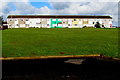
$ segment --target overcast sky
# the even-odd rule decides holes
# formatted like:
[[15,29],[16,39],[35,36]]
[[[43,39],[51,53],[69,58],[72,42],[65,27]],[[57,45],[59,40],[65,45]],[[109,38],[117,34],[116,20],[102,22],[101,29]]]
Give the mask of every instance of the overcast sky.
[[39,14],[46,15],[56,15],[54,14],[61,15],[109,15],[113,17],[113,25],[116,26],[118,25],[118,1],[120,0],[55,0],[57,1],[53,0],[3,0],[5,1],[1,0],[0,1],[0,5],[3,5],[1,6],[0,7],[0,15],[5,17],[4,18],[5,20],[7,16],[11,14],[14,15],[14,14],[17,15],[26,15],[33,14],[33,15],[37,14],[41,15]]

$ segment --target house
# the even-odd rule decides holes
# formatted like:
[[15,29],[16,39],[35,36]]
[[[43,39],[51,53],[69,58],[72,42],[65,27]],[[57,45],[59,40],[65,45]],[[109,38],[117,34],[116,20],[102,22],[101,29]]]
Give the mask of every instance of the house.
[[8,28],[76,28],[91,27],[95,27],[95,26],[98,22],[100,27],[111,28],[112,26],[112,17],[108,16],[88,16],[84,15],[86,16],[82,15],[9,15],[7,18]]

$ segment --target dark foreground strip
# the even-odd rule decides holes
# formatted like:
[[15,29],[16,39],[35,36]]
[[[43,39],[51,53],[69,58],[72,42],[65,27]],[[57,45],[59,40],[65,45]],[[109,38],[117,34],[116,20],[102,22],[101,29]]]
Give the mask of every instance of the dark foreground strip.
[[60,56],[41,56],[27,57],[5,57],[7,58],[1,57],[0,60],[23,60],[36,59],[56,59],[69,58],[90,58],[101,57],[101,55],[99,54],[95,54],[91,55],[74,55]]
[[92,58],[96,58],[100,60],[113,61],[120,61],[120,59],[118,58],[109,57],[99,54],[93,54],[91,55],[75,55],[61,56],[43,56],[29,57],[6,57],[8,58],[1,57],[0,60],[34,60],[41,59],[39,60],[44,59],[79,59]]

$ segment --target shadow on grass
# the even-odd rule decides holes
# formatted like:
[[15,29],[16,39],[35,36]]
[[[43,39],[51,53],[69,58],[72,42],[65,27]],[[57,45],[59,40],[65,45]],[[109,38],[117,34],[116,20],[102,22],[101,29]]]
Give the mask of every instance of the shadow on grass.
[[3,76],[2,80],[120,80],[120,63],[114,62],[101,61],[96,59],[88,59],[84,60],[81,64],[77,64],[65,63],[63,59],[50,59],[48,60],[25,60],[7,61],[3,61]]

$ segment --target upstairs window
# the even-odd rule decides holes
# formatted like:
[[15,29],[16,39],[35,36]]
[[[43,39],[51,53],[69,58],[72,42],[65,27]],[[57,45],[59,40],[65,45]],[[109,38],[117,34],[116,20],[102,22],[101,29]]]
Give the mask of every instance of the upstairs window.
[[58,21],[62,21],[62,19],[58,19]]
[[73,20],[76,21],[76,19]]
[[23,21],[23,19],[20,20]]
[[28,21],[28,19],[25,20]]
[[17,19],[14,20],[17,21]]
[[56,19],[52,19],[52,21],[56,21]]
[[84,21],[87,21],[87,19],[84,19]]
[[79,19],[79,21],[82,21],[82,19]]

